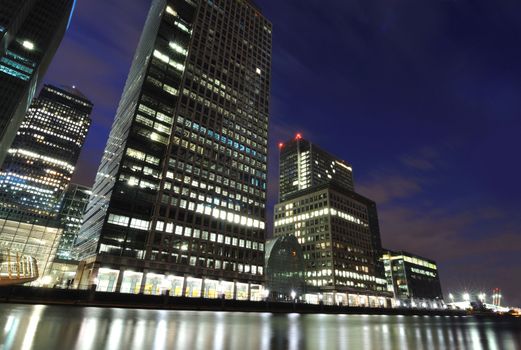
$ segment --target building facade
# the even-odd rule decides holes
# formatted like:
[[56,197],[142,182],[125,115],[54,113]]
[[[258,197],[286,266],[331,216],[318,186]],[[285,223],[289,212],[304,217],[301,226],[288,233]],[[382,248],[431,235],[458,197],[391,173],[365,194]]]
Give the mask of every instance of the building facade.
[[62,207],[60,211],[60,220],[63,231],[60,241],[56,257],[61,260],[77,260],[76,254],[73,250],[75,241],[80,230],[83,218],[92,192],[91,188],[77,184],[70,184],[67,189],[62,203]]
[[304,255],[307,284],[323,293],[324,302],[348,305],[382,306],[387,304],[388,293],[385,279],[379,268],[375,258],[377,251],[373,244],[373,234],[376,230],[369,218],[368,199],[333,184],[323,184],[297,193],[275,206],[274,236],[293,234],[302,246]]
[[393,292],[396,299],[402,306],[415,307],[441,307],[443,304],[443,295],[440,282],[437,265],[434,261],[412,254],[403,251],[397,252],[389,252],[384,253],[382,258],[384,265],[387,282],[389,290]]
[[76,283],[82,287],[96,283],[98,290],[156,294],[167,291],[173,295],[258,299],[264,272],[265,213],[267,160],[267,140],[271,61],[271,25],[252,2],[244,0],[197,1],[193,0],[154,0],[136,53],[93,189],[93,193],[77,243],[81,261]]
[[[336,304],[364,306],[389,306],[391,294],[387,291],[381,256],[381,240],[376,203],[354,192],[352,168],[348,163],[334,156],[303,138],[300,133],[294,139],[279,145],[280,153],[280,202],[275,206],[274,225],[274,236],[294,235],[303,248],[306,273],[306,282],[310,288],[321,292],[321,301],[330,304]],[[318,300],[307,300],[314,303]]]
[[0,8],[0,165],[2,164],[31,103],[37,87],[40,83],[64,35],[74,8],[75,0],[2,0]]
[[59,88],[45,85],[38,98],[33,101],[9,151],[0,173],[0,247],[13,253],[17,252],[37,258],[41,277],[49,274],[58,249],[63,230],[59,215],[65,190],[68,186],[91,122],[90,115],[93,105],[74,88]]
[[305,295],[307,291],[305,279],[305,265],[302,247],[295,236],[291,235],[285,235],[266,240],[266,245],[265,258],[266,292],[265,297],[277,300],[290,300],[296,298],[301,298]]
[[92,103],[77,90],[73,88],[45,85],[38,97],[31,105],[4,162],[0,172],[0,217],[8,219],[14,219],[19,215],[32,214],[35,218],[46,219],[56,219],[60,210],[64,193],[71,179],[84,142],[91,124]]
[[328,182],[335,183],[352,191],[354,190],[352,167],[345,161],[334,156],[307,140],[303,138],[301,134],[297,134],[295,138],[285,143],[279,144],[280,156],[279,175],[280,187],[280,201],[284,201],[288,197],[297,192]]
[[4,219],[0,218],[0,251],[13,255],[19,254],[35,258],[38,268],[39,276],[42,277],[49,274],[52,268],[53,261],[57,251],[61,235],[63,231],[58,222],[54,220],[35,220],[33,216],[17,216],[16,220]]

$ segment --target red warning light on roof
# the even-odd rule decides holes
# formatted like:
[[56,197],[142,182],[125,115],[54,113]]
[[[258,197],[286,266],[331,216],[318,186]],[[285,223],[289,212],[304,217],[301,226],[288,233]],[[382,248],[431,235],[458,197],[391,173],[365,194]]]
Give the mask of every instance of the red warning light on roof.
[[297,133],[295,137],[296,140],[298,140],[302,139],[302,134],[301,133]]
[[282,142],[278,144],[279,149],[282,149],[284,146],[284,142],[283,144]]

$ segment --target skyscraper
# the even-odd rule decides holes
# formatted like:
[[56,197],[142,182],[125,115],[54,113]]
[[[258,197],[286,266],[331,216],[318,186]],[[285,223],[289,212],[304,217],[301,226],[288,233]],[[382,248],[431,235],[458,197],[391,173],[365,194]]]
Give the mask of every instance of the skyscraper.
[[64,192],[69,184],[91,123],[90,115],[93,107],[90,101],[76,89],[71,87],[56,87],[45,84],[38,98],[33,101],[9,151],[0,173],[0,218],[15,219],[19,216],[28,214],[36,218],[49,219],[54,219],[59,212]]
[[[303,247],[307,285],[323,293],[324,302],[331,304],[378,306],[389,305],[389,298],[382,264],[379,260],[381,256],[381,242],[376,203],[354,192],[352,169],[345,161],[335,157],[298,135],[295,139],[280,145],[281,158],[280,171],[280,202],[275,207],[274,236],[294,235]],[[312,303],[318,300],[307,300]]]
[[235,298],[239,299],[260,298],[260,286],[263,280],[267,157],[267,140],[271,61],[271,25],[252,2],[247,0],[196,1],[192,0],[154,0],[136,53],[93,189],[93,193],[78,240],[81,261],[76,283],[86,285],[96,282],[98,290],[156,294],[166,290],[175,295]]
[[0,173],[0,249],[26,254],[38,260],[39,269],[42,274],[47,273],[56,254],[62,230],[58,217],[64,193],[71,179],[77,161],[91,123],[90,114],[93,106],[77,89],[64,87],[60,88],[45,85],[38,98],[33,101],[9,151]]
[[56,257],[62,260],[75,260],[76,256],[73,252],[74,243],[81,227],[83,217],[85,213],[92,192],[91,188],[76,184],[70,184],[65,193],[60,212],[60,221],[63,228],[63,233],[61,237]]
[[0,7],[0,165],[2,164],[9,148],[32,100],[37,86],[41,81],[62,39],[71,17],[74,6],[76,0],[2,0]]
[[282,201],[292,194],[305,189],[321,184],[331,182],[336,183],[350,190],[354,190],[352,168],[347,162],[338,158],[323,150],[309,141],[304,139],[301,134],[297,134],[295,138],[285,143],[279,144],[280,154],[280,165],[279,169],[280,175],[280,200]]

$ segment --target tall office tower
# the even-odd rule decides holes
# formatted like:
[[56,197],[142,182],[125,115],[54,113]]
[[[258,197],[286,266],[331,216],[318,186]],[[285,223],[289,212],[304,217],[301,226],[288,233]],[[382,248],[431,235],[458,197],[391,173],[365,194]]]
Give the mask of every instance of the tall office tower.
[[62,232],[61,225],[58,218],[64,192],[70,181],[91,122],[90,115],[92,104],[75,88],[58,88],[51,86],[44,86],[38,98],[33,101],[11,148],[0,172],[0,249],[26,254],[37,259],[41,276],[48,273],[56,253]]
[[91,123],[90,115],[93,107],[90,101],[76,89],[71,87],[57,87],[46,85],[31,105],[4,162],[0,174],[0,217],[14,220],[21,215],[28,214],[36,218],[47,219],[55,219],[60,210],[64,192],[69,184]]
[[41,81],[63,37],[73,11],[75,0],[2,0],[0,4],[0,166],[3,161],[32,100],[37,86]]
[[280,154],[280,200],[282,201],[294,193],[323,183],[332,182],[344,187],[350,190],[354,190],[352,168],[347,162],[334,156],[308,141],[303,138],[301,134],[297,134],[295,138],[285,143],[279,144]]
[[98,290],[156,294],[169,290],[172,295],[260,299],[260,288],[263,281],[268,121],[271,62],[271,25],[252,2],[245,0],[196,1],[192,0],[155,0],[152,4],[93,189],[93,194],[77,241],[81,261],[75,283],[85,286],[96,282]]
[[91,188],[76,184],[70,184],[65,193],[62,206],[60,213],[60,219],[63,230],[56,257],[61,260],[76,260],[76,256],[73,251],[74,243],[81,227],[82,221],[84,215],[92,192]]
[[[306,280],[307,284],[323,293],[324,302],[331,304],[369,305],[376,306],[388,304],[390,295],[387,290],[382,264],[379,260],[381,256],[381,242],[376,203],[354,192],[351,167],[344,161],[335,157],[306,141],[299,135],[293,140],[281,145],[280,186],[281,202],[275,206],[274,236],[279,236],[291,234],[296,236],[303,249],[306,268]],[[307,300],[313,303],[317,300]]]

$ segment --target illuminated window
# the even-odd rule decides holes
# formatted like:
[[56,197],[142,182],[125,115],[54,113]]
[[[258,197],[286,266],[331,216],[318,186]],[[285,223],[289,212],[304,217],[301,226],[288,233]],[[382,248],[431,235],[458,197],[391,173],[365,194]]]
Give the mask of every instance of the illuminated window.
[[141,230],[148,230],[149,228],[150,222],[145,220],[135,219],[137,218],[132,218],[130,223],[130,227],[133,228]]
[[110,225],[111,224],[122,226],[128,226],[130,219],[129,217],[118,215],[113,214],[109,214],[109,216],[107,221]]
[[159,231],[163,231],[164,227],[164,222],[160,221],[159,220],[156,224],[156,230]]
[[126,154],[131,157],[136,159],[144,161],[146,157],[146,154],[144,153],[131,148],[128,148]]
[[166,12],[171,15],[176,16],[177,16],[177,12],[170,6],[167,6],[166,8]]
[[24,40],[22,44],[24,48],[25,48],[29,50],[34,50],[35,48],[35,47],[34,43],[28,40]]
[[171,48],[176,52],[180,53],[184,55],[187,55],[188,53],[188,51],[179,44],[174,42],[170,42],[169,44],[170,48]]

